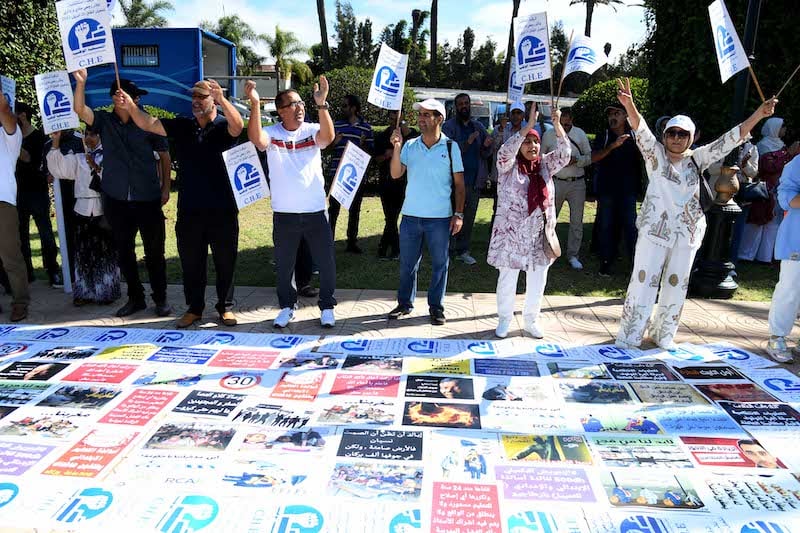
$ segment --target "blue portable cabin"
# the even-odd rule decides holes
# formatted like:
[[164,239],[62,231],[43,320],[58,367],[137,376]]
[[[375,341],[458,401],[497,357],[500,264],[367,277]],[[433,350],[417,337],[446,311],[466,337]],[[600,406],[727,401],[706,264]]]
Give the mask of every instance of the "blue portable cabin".
[[[214,77],[225,90],[228,97],[236,97],[236,85],[231,77],[236,76],[236,48],[234,44],[214,34],[198,28],[114,28],[112,31],[120,77],[129,79],[150,93],[142,98],[142,104],[155,106],[182,115],[190,115],[191,87],[199,80]],[[109,89],[115,77],[113,65],[109,64],[90,68],[85,97],[88,105],[93,108],[110,104]]]

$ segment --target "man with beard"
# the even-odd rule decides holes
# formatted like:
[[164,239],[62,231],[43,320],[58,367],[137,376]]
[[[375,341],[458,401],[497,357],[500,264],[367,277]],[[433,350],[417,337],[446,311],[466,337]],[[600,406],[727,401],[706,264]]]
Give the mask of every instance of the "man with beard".
[[[207,254],[210,245],[216,273],[217,311],[225,326],[234,326],[238,322],[233,312],[234,273],[238,249],[238,209],[230,185],[222,153],[236,145],[237,139],[243,129],[243,120],[239,113],[225,97],[221,87],[215,80],[196,82],[192,89],[192,118],[158,119],[137,108],[130,96],[122,90],[117,93],[115,103],[129,112],[136,125],[147,132],[170,137],[179,164],[177,180],[179,189],[177,222],[175,228],[183,275],[184,292],[188,309],[175,325],[179,328],[187,328],[201,319],[205,305],[205,292],[207,281]],[[217,105],[221,106],[224,116],[218,113]]]

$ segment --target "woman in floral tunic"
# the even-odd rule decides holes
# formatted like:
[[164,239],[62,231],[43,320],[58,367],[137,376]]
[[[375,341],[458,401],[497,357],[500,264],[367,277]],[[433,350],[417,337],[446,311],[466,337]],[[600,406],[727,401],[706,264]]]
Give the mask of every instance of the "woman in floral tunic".
[[527,279],[526,295],[523,313],[524,329],[535,338],[542,338],[543,334],[536,323],[540,309],[548,268],[560,252],[555,235],[556,216],[553,200],[555,196],[552,176],[570,162],[570,143],[560,122],[560,111],[553,108],[552,120],[558,140],[554,151],[540,156],[540,139],[538,133],[532,129],[536,122],[537,109],[532,105],[527,125],[504,143],[497,153],[498,186],[498,206],[487,259],[488,263],[500,270],[496,292],[499,319],[496,334],[500,338],[506,337],[512,321],[519,270],[525,270]]

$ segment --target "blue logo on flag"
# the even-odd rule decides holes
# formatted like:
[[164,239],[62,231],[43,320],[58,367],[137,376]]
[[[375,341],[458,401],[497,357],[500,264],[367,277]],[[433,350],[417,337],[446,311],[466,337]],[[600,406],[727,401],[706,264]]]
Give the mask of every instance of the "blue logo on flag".
[[414,509],[395,515],[392,519],[389,526],[389,531],[393,533],[396,532],[407,532],[409,528],[418,529],[422,530],[421,513],[420,509]]
[[10,483],[0,483],[0,508],[5,506],[15,499],[19,492],[19,488],[16,484]]
[[237,191],[241,191],[247,188],[257,185],[260,180],[260,171],[249,163],[243,163],[237,167],[234,173],[234,181]]
[[219,511],[219,507],[216,501],[209,497],[198,495],[189,495],[175,500],[158,523],[158,531],[162,533],[192,533],[204,528],[213,522]]
[[375,86],[381,91],[390,96],[395,96],[399,93],[400,87],[400,79],[391,67],[383,66],[378,71],[375,78]]
[[113,500],[113,496],[111,492],[105,491],[99,488],[88,488],[81,491],[59,510],[56,516],[56,520],[67,523],[80,522],[94,518],[102,513],[109,508]]
[[740,533],[791,533],[791,530],[786,526],[773,522],[765,522],[760,520],[758,521],[748,523],[742,526]]
[[352,164],[348,163],[343,165],[337,177],[337,181],[341,184],[348,193],[353,193],[357,185],[357,175],[358,173],[356,167]]
[[510,88],[516,91],[520,91],[523,90],[523,86],[517,83],[517,75],[516,71],[512,71],[510,81]]
[[722,59],[726,59],[735,54],[735,44],[732,36],[724,26],[721,25],[717,27],[715,36],[718,56]]
[[620,533],[668,533],[668,529],[662,520],[648,516],[637,515],[626,518],[620,525]]
[[589,47],[583,46],[579,46],[570,51],[568,58],[568,62],[576,61],[579,62],[584,62],[590,64],[596,63],[596,55],[593,49]]
[[521,41],[517,50],[517,64],[521,66],[525,65],[540,66],[544,64],[547,56],[547,50],[545,44],[540,40],[533,36],[526,36]]
[[76,55],[80,55],[93,52],[104,47],[106,39],[106,30],[99,21],[89,18],[79,20],[71,29],[68,38],[68,44],[70,48]]
[[559,530],[549,514],[542,512],[527,511],[514,514],[508,518],[508,528],[512,531],[522,530],[531,532],[542,533],[555,533]]
[[55,90],[52,90],[47,93],[44,98],[44,114],[48,117],[67,114],[71,113],[71,105],[67,96],[60,92]]

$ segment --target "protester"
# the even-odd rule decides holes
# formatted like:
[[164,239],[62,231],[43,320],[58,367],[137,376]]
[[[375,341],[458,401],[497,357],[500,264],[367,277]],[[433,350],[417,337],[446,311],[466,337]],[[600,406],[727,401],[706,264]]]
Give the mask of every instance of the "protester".
[[[772,115],[777,100],[773,99],[764,103],[747,119],[710,144],[690,151],[695,127],[689,116],[679,115],[669,120],[663,133],[663,145],[659,144],[638,111],[631,95],[630,80],[618,80],[618,100],[625,108],[638,146],[644,158],[649,180],[647,191],[637,222],[639,232],[634,261],[634,266],[627,292],[616,342],[619,347],[636,347],[640,345],[648,325],[651,336],[662,349],[675,349],[674,341],[687,291],[692,263],[705,233],[706,221],[699,199],[701,172],[713,162],[720,159],[748,139],[750,131],[761,119]],[[658,303],[654,319],[650,321],[657,295]]]
[[468,265],[473,265],[477,262],[470,253],[470,247],[473,227],[479,203],[481,191],[488,177],[488,164],[493,152],[492,145],[493,141],[482,124],[473,118],[471,114],[471,100],[469,94],[461,93],[455,97],[455,116],[443,123],[441,130],[443,134],[459,145],[464,169],[464,183],[466,194],[463,223],[461,230],[453,239],[452,251],[456,259]]
[[553,120],[556,142],[554,151],[541,155],[540,135],[531,127],[535,122],[535,109],[531,110],[527,124],[502,145],[498,153],[498,212],[492,232],[487,261],[499,270],[496,293],[498,312],[497,336],[504,339],[508,334],[513,317],[518,275],[521,269],[526,271],[526,295],[523,313],[524,329],[535,338],[542,338],[543,334],[537,323],[548,270],[556,256],[551,239],[555,239],[556,216],[555,212],[553,175],[566,166],[570,160],[570,143],[561,121],[560,111],[553,108]]
[[621,104],[615,103],[606,107],[608,129],[595,137],[591,161],[595,164],[594,186],[597,206],[595,222],[599,244],[598,250],[601,260],[599,275],[605,277],[612,275],[612,266],[619,249],[620,233],[624,236],[628,256],[633,259],[637,239],[636,216],[636,203],[642,188],[642,159],[627,123],[627,113]]
[[[408,186],[402,209],[403,217],[400,228],[400,281],[398,291],[398,305],[388,314],[391,320],[411,313],[416,295],[417,276],[422,256],[422,247],[425,242],[432,265],[431,281],[427,294],[431,324],[443,326],[446,322],[443,303],[447,281],[449,261],[448,251],[450,236],[458,233],[463,226],[465,196],[463,166],[460,150],[441,131],[445,113],[444,106],[434,98],[413,104],[413,109],[418,112],[418,120],[421,136],[410,140],[404,144],[401,128],[395,128],[391,138],[393,149],[390,170],[393,179],[400,179],[407,172]],[[455,199],[451,205],[451,194]]]
[[[334,127],[336,135],[331,145],[333,152],[328,170],[328,191],[332,187],[338,167],[348,142],[369,153],[373,152],[373,132],[372,127],[363,117],[361,113],[361,102],[359,97],[354,95],[346,95],[343,99],[342,109],[343,119],[335,122]],[[348,212],[347,241],[346,252],[358,254],[363,253],[357,242],[364,185],[363,180],[354,196]],[[335,198],[330,195],[328,208],[330,225],[335,239],[335,228],[341,206]]]
[[765,263],[772,263],[777,233],[784,214],[777,205],[777,190],[781,173],[785,164],[800,152],[800,142],[795,142],[792,146],[787,148],[783,140],[786,130],[783,118],[773,117],[766,121],[761,130],[762,138],[757,145],[759,157],[758,169],[760,181],[765,182],[769,193],[769,198],[752,202],[745,227],[743,231],[739,252],[739,259],[750,261],[756,260]]
[[[74,91],[74,109],[82,120],[99,133],[104,147],[104,170],[101,184],[106,218],[110,224],[121,271],[128,287],[128,302],[115,313],[119,317],[128,316],[146,308],[145,293],[139,277],[135,247],[135,234],[140,233],[157,317],[168,316],[172,310],[167,301],[167,290],[165,248],[165,220],[162,207],[169,200],[171,161],[165,138],[142,130],[133,121],[128,111],[120,107],[115,98],[113,111],[94,111],[85,104],[86,69],[82,69],[73,73],[76,83]],[[140,97],[149,93],[130,80],[122,79],[120,88],[115,80],[111,83],[109,94],[112,98],[120,89],[129,95],[138,107]],[[158,153],[163,179],[159,179],[154,152]]]
[[[103,152],[98,132],[89,128],[85,132],[84,140],[89,151],[85,151],[83,145],[69,142],[70,130],[57,131],[50,135],[52,143],[46,157],[49,172],[60,181],[73,181],[75,195],[74,212],[76,216],[74,283],[72,289],[74,306],[82,306],[90,303],[109,304],[119,299],[121,295],[119,270],[115,251],[110,233],[103,218],[103,207],[99,190],[102,179]],[[66,141],[62,147],[62,138]]]
[[496,162],[497,162],[497,154],[501,146],[516,133],[522,129],[524,121],[525,111],[525,106],[518,101],[511,104],[510,107],[508,120],[504,119],[507,117],[501,117],[500,125],[495,128],[492,133],[493,145],[493,154],[492,163],[490,166],[490,179],[493,183],[493,207],[490,228],[493,228],[494,222],[496,217],[498,188],[497,184],[498,174]]
[[[388,114],[389,126],[375,137],[374,158],[379,165],[379,192],[385,221],[384,228],[378,247],[378,258],[384,260],[395,260],[400,258],[400,244],[398,228],[398,221],[405,198],[407,179],[405,172],[399,179],[393,179],[390,172],[390,163],[393,151],[391,136],[398,123],[399,110],[390,110]],[[419,131],[409,126],[402,116],[399,122],[403,143],[420,135]]]
[[13,113],[5,95],[0,91],[0,142],[0,229],[0,261],[6,270],[12,295],[12,305],[9,320],[14,323],[27,318],[30,298],[25,260],[22,254],[19,232],[19,218],[16,206],[17,198],[17,184],[14,172],[16,163],[22,146],[23,136],[17,124],[17,118]]
[[[778,229],[774,258],[781,262],[779,280],[774,291],[768,319],[770,337],[767,347],[767,353],[778,363],[791,363],[794,359],[792,353],[788,348],[786,339],[793,327],[800,308],[800,234],[800,157],[796,157],[784,166],[779,182],[777,193],[777,200],[780,208],[786,211],[786,217]],[[796,353],[800,350],[797,346],[792,350]]]
[[[580,128],[573,124],[574,117],[571,108],[566,108],[561,111],[561,125],[566,133],[571,146],[571,156],[568,164],[554,175],[556,218],[560,214],[564,201],[568,202],[570,214],[569,231],[566,256],[571,267],[576,270],[582,270],[583,266],[579,259],[579,255],[583,233],[583,217],[586,194],[585,168],[592,163],[592,149],[586,133]],[[557,144],[557,130],[548,130],[543,135],[541,145],[542,153],[548,153],[554,151]]]
[[[238,209],[231,187],[222,153],[235,146],[243,128],[242,116],[225,97],[221,87],[215,80],[196,82],[192,88],[192,118],[181,117],[160,120],[139,109],[130,95],[121,89],[115,98],[115,105],[128,112],[137,126],[151,134],[168,137],[173,145],[178,163],[177,183],[179,188],[177,218],[175,229],[183,274],[184,293],[188,309],[176,323],[177,328],[186,328],[201,320],[205,305],[208,250],[210,246],[215,267],[217,300],[216,309],[224,326],[235,326],[238,320],[233,312],[234,278],[239,236]],[[218,113],[217,106],[221,106],[224,116]]]
[[294,317],[294,311],[297,301],[297,289],[293,281],[298,250],[303,238],[307,242],[314,262],[320,272],[320,289],[318,305],[321,311],[321,326],[332,328],[335,324],[334,308],[336,301],[334,297],[336,274],[332,232],[325,214],[325,193],[320,152],[334,140],[335,132],[327,101],[329,86],[325,76],[320,76],[319,83],[314,86],[313,97],[319,111],[320,124],[305,122],[305,104],[294,90],[281,91],[276,96],[275,102],[281,122],[261,129],[260,101],[255,82],[248,81],[245,86],[245,95],[251,102],[251,114],[248,126],[248,137],[259,150],[266,150],[270,175],[273,216],[273,237],[277,270],[276,289],[281,310],[272,323],[277,328],[284,328]]

